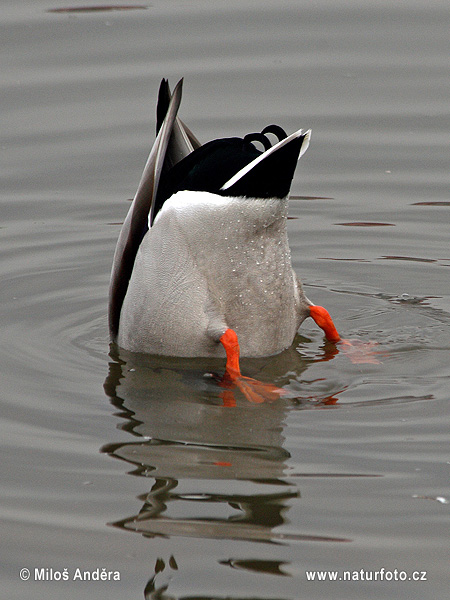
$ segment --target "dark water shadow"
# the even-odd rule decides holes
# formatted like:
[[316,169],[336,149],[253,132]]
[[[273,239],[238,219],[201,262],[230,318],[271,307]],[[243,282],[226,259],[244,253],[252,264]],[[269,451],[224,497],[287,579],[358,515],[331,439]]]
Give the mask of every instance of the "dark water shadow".
[[145,10],[150,7],[147,5],[106,4],[101,5],[81,6],[63,7],[49,9],[45,12],[60,14],[70,14],[93,13],[101,12],[120,11],[141,10]]
[[[226,596],[210,595],[186,595],[180,596],[176,599],[172,594],[166,594],[171,580],[176,574],[179,568],[173,555],[166,561],[160,558],[156,560],[153,574],[148,581],[144,590],[144,596],[145,600],[267,600],[267,596],[230,596],[228,593]],[[283,572],[282,568],[286,563],[283,561],[259,560],[243,560],[237,561],[232,560],[228,561],[219,561],[219,564],[230,567],[237,570],[244,570],[251,571],[255,573],[279,576],[285,576],[288,574]],[[286,597],[277,596],[276,598],[272,597],[269,600],[287,600]]]

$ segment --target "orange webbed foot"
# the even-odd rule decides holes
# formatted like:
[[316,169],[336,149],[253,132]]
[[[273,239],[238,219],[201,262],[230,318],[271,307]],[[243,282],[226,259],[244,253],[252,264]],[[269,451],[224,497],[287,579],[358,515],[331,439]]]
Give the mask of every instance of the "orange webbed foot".
[[278,399],[287,392],[281,388],[280,388],[273,384],[265,383],[249,377],[240,376],[242,377],[237,378],[235,382],[237,386],[249,401],[253,403],[257,403],[272,402]]
[[[282,388],[279,388],[273,384],[261,382],[255,379],[241,375],[239,361],[240,349],[237,335],[235,331],[231,329],[227,329],[220,339],[220,341],[224,347],[227,355],[226,372],[224,376],[222,384],[230,390],[236,386],[245,396],[250,402],[255,403],[272,402],[276,400],[286,393]],[[227,404],[230,405],[230,393],[227,396]]]
[[340,349],[345,353],[353,364],[361,364],[365,363],[376,364],[381,363],[376,357],[373,348],[377,345],[376,342],[364,342],[357,340],[342,339],[337,331],[332,319],[327,310],[320,306],[310,306],[310,315],[316,323],[324,332],[327,339],[331,342],[338,344]]
[[377,342],[370,341],[366,342],[359,340],[341,339],[340,345],[343,351],[353,364],[380,364],[381,361],[375,356],[382,353],[373,351],[373,348],[377,346]]

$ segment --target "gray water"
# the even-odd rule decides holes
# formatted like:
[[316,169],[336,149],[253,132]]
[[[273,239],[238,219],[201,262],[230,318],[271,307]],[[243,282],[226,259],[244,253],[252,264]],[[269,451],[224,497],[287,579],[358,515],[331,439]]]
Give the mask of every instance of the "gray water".
[[[176,598],[211,600],[384,599],[447,598],[449,586],[449,355],[450,307],[449,38],[450,6],[447,1],[365,2],[358,0],[315,1],[157,1],[125,10],[48,12],[93,3],[3,0],[0,18],[1,62],[1,377],[1,591],[8,600]],[[328,308],[343,336],[373,346],[377,362],[358,363],[326,342],[314,323],[304,323],[292,348],[275,358],[242,361],[243,373],[284,387],[290,394],[274,403],[254,405],[236,393],[232,401],[209,373],[223,373],[223,361],[126,356],[109,347],[106,317],[109,273],[116,240],[154,136],[154,108],[160,78],[169,77],[172,83],[185,76],[181,116],[201,141],[258,130],[275,121],[289,131],[312,127],[312,144],[299,166],[292,190],[289,229],[294,265],[311,300]],[[338,581],[308,581],[307,571],[335,571]],[[102,572],[113,580],[87,581],[84,570],[93,577]],[[21,581],[20,569],[29,569],[30,580]]]

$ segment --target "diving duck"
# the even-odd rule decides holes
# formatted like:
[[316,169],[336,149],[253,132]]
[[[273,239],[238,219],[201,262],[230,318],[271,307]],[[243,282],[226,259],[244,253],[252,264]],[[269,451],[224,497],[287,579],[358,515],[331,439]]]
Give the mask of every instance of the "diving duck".
[[292,267],[287,232],[288,197],[297,162],[307,149],[312,132],[299,130],[288,136],[280,126],[269,125],[259,133],[214,140],[202,145],[178,116],[183,80],[178,83],[172,94],[167,80],[162,79],[157,106],[157,134],[136,193],[119,235],[112,268],[109,303],[109,326],[112,340],[127,351],[161,355],[185,357],[227,356],[226,373],[230,379],[241,378],[239,356],[258,357],[274,355],[291,346],[298,329],[306,317],[312,317],[332,343],[341,339],[328,312],[308,299]]

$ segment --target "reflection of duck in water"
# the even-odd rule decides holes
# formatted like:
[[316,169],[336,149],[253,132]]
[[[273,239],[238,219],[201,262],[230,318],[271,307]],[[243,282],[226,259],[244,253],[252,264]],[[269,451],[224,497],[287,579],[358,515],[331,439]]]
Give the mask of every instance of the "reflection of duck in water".
[[[290,543],[339,543],[349,541],[320,529],[313,531],[310,524],[288,525],[291,506],[300,501],[302,466],[292,460],[285,439],[286,418],[294,400],[283,397],[278,402],[255,405],[241,399],[232,410],[217,398],[217,384],[201,375],[208,367],[218,365],[221,359],[150,357],[121,351],[119,356],[113,346],[112,361],[104,386],[121,423],[119,427],[130,434],[130,440],[123,441],[122,433],[115,442],[104,445],[101,451],[122,462],[133,478],[139,478],[138,508],[134,497],[130,497],[128,514],[110,524],[122,530],[138,533],[150,540],[148,555],[157,558],[153,573],[150,565],[144,595],[149,600],[182,597],[166,589],[182,588],[185,577],[190,578],[188,553],[202,545],[218,539],[217,554],[210,557],[213,564],[234,581],[233,569],[280,575],[290,567],[286,558]],[[293,347],[271,359],[246,359],[245,368],[253,376],[272,379],[280,372],[296,373],[298,379],[308,366],[308,359],[302,359]],[[252,542],[250,559],[240,555],[247,541]],[[229,556],[223,552],[223,540],[232,540]],[[270,544],[270,549],[261,550],[261,544]],[[287,376],[277,382],[283,386],[287,381]],[[233,558],[235,550],[239,558]]]
[[[114,523],[119,528],[152,536],[176,536],[200,538],[253,540],[262,542],[296,540],[323,541],[343,541],[332,536],[301,531],[279,532],[275,529],[285,523],[285,514],[292,500],[300,496],[295,465],[289,465],[290,453],[285,447],[284,427],[288,410],[292,405],[290,399],[282,398],[279,402],[254,405],[243,400],[232,410],[218,401],[216,387],[200,377],[207,362],[200,359],[177,360],[167,357],[128,356],[125,351],[112,362],[104,387],[120,418],[126,420],[120,427],[133,435],[131,441],[109,443],[102,448],[103,452],[132,466],[132,474],[152,483],[151,490],[139,499],[144,501],[139,512]],[[302,371],[308,365],[289,356],[289,350],[274,359],[283,361],[284,369],[294,365]],[[247,365],[253,375],[265,376],[265,360],[256,359]],[[273,360],[266,364],[270,374]]]
[[[241,387],[249,398],[272,393],[272,389],[240,376],[239,355],[253,357],[274,355],[291,346],[300,324],[310,315],[323,330],[328,340],[336,343],[340,338],[327,311],[312,304],[303,291],[301,283],[292,269],[286,227],[288,196],[297,161],[308,147],[310,132],[298,131],[288,136],[279,126],[268,126],[259,134],[215,140],[202,146],[177,116],[181,95],[181,80],[171,96],[167,81],[163,80],[160,89],[157,112],[157,137],[148,160],[137,192],[121,231],[116,250],[111,280],[109,317],[111,338],[128,351],[174,356],[227,356],[227,377]],[[264,145],[264,151],[256,149],[256,142]],[[279,138],[272,146],[268,136]]]

